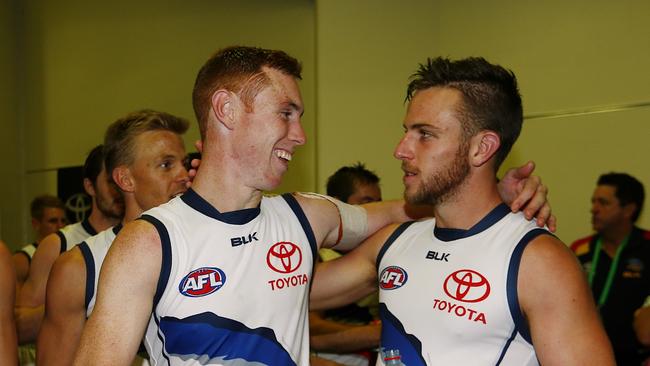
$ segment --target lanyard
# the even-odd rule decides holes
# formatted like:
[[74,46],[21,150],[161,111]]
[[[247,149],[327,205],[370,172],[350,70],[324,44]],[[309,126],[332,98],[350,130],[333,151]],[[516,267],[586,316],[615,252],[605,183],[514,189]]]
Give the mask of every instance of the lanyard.
[[[618,247],[609,270],[605,283],[597,303],[597,307],[601,308],[607,300],[616,271],[617,273],[618,262],[622,251],[627,244],[629,240],[630,235],[627,235]],[[602,244],[602,238],[599,237],[597,241],[593,256],[588,280],[591,287],[596,273],[596,268],[600,256]]]

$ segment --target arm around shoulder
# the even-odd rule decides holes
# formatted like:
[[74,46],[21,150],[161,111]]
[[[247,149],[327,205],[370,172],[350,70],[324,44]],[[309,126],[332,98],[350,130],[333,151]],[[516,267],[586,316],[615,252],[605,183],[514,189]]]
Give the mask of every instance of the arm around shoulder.
[[339,258],[318,264],[315,273],[310,296],[310,307],[315,310],[333,308],[351,303],[377,290],[376,258],[381,248],[388,238],[395,230],[398,225],[391,225],[386,227],[367,239],[357,248]]
[[572,252],[558,239],[549,235],[541,235],[532,240],[524,250],[521,261],[517,287],[520,306],[530,328],[533,345],[540,363],[544,365],[615,365],[612,349],[601,323],[583,272]]
[[126,225],[120,232],[114,241],[102,266],[98,287],[96,305],[84,328],[75,360],[74,365],[129,365],[137,352],[149,319],[161,268],[162,254],[160,237],[154,226],[143,220],[137,220]]

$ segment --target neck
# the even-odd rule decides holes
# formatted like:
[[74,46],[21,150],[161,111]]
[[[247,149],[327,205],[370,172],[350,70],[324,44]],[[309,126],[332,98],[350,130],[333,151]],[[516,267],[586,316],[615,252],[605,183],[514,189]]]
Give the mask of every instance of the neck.
[[125,204],[125,213],[121,223],[126,224],[138,218],[145,210],[141,208],[133,194],[129,193],[123,193],[124,200]]
[[435,209],[436,226],[445,228],[468,229],[472,227],[484,217],[493,209],[502,202],[497,189],[497,184],[494,174],[488,175],[479,173],[474,171],[458,189],[455,195],[438,204]]
[[616,248],[620,245],[623,241],[631,232],[633,228],[633,224],[630,222],[626,222],[626,223],[604,230],[598,234],[601,236],[603,245]]
[[241,168],[234,159],[228,157],[228,152],[223,149],[211,148],[218,143],[204,145],[203,159],[200,167],[192,184],[192,188],[204,199],[221,212],[227,212],[257,207],[261,201],[263,193],[261,190],[252,188],[245,185],[247,176],[246,172],[241,173]]
[[101,213],[94,203],[92,210],[88,220],[90,224],[98,233],[116,225],[120,220],[115,218],[108,217]]

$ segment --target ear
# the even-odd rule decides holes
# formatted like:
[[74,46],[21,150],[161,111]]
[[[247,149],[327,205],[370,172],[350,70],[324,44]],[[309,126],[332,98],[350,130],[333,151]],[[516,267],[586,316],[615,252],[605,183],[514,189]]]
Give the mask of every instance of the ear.
[[623,211],[625,218],[629,219],[631,222],[634,212],[636,211],[637,207],[636,203],[631,202],[622,206]]
[[87,178],[84,178],[83,180],[83,184],[85,192],[92,197],[95,197],[95,191],[94,186],[91,180]]
[[473,166],[479,167],[487,163],[496,153],[500,146],[500,138],[495,132],[488,130],[479,132],[470,139],[470,153],[471,151],[470,161]]
[[126,192],[134,192],[135,188],[135,180],[134,180],[130,170],[127,166],[122,165],[113,169],[112,175],[112,179],[121,191]]
[[217,120],[223,125],[230,130],[233,130],[236,120],[236,111],[239,101],[235,94],[226,90],[221,89],[213,93],[211,100],[211,108]]

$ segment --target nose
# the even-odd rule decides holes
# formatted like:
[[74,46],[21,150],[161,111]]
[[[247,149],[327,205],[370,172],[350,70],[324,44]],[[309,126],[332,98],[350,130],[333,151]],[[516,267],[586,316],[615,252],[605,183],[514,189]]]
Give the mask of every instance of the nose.
[[180,183],[184,185],[185,183],[189,182],[189,174],[187,169],[184,164],[179,164],[179,167],[176,180]]
[[404,160],[412,158],[412,153],[410,147],[408,136],[408,135],[405,134],[399,142],[395,149],[394,153],[394,157],[399,160]]
[[289,131],[289,139],[298,145],[304,145],[306,141],[306,136],[302,125],[300,121],[296,122],[298,123],[291,123]]

